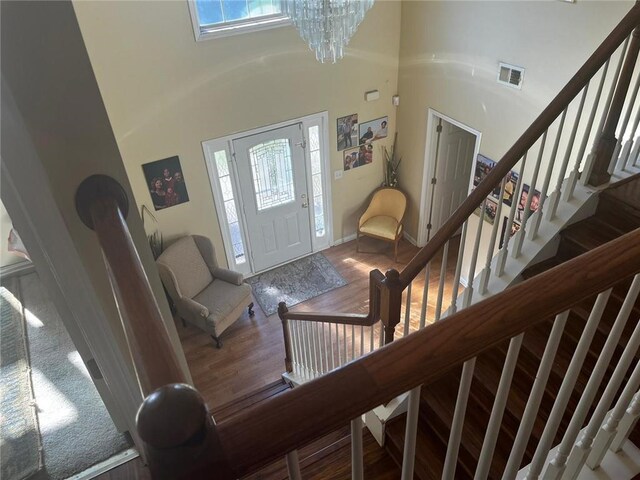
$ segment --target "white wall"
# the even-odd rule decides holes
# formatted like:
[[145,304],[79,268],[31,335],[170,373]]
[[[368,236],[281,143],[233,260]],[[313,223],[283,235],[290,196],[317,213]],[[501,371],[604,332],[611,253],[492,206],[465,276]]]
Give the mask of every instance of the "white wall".
[[[631,7],[634,2],[598,1],[579,1],[574,4],[556,1],[545,2],[517,1],[509,2],[410,1],[402,3],[402,17],[399,80],[400,107],[398,113],[399,151],[402,155],[401,185],[407,190],[410,200],[410,209],[407,220],[407,231],[416,237],[424,157],[427,110],[430,107],[471,127],[482,132],[481,153],[494,160],[498,160],[559,91]],[[499,61],[526,67],[522,90],[501,86],[496,81]]]
[[[221,237],[201,145],[203,141],[327,110],[329,114],[331,160],[332,170],[342,169],[342,153],[336,151],[336,118],[358,112],[361,122],[389,115],[389,133],[396,130],[395,111],[390,98],[396,93],[400,34],[400,2],[377,2],[367,14],[346,51],[346,56],[335,65],[318,63],[293,26],[195,43],[186,0],[174,1],[74,2],[74,6],[98,82],[138,205],[150,204],[149,191],[141,169],[141,164],[179,154],[190,198],[189,202],[155,213],[165,238],[191,233],[203,234],[213,239],[219,261],[225,263]],[[343,178],[332,182],[334,235],[338,239],[354,233],[357,215],[367,197],[382,181],[381,153],[377,150],[373,164],[346,172]],[[380,101],[364,102],[364,92],[373,89],[380,90]]]

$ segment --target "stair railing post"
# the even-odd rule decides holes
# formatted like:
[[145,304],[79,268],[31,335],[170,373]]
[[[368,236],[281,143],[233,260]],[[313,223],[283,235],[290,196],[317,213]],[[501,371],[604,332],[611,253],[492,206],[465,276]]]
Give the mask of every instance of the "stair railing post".
[[146,397],[138,412],[137,423],[139,433],[144,442],[150,470],[154,479],[167,480],[208,479],[215,471],[215,478],[223,480],[230,480],[238,477],[233,472],[225,456],[216,426],[203,398],[198,391],[188,385],[173,383],[159,388]]
[[622,112],[633,74],[640,47],[640,27],[637,27],[633,32],[624,63],[618,82],[604,128],[600,135],[592,169],[588,183],[594,186],[602,185],[610,180],[611,175],[608,171],[616,147],[617,141],[615,134]]
[[285,366],[288,373],[293,373],[292,359],[291,344],[291,339],[289,330],[288,325],[288,321],[284,314],[289,313],[285,302],[279,302],[278,307],[278,315],[282,323],[283,333],[285,352]]
[[393,268],[386,272],[384,280],[382,282],[380,310],[381,319],[384,326],[384,345],[393,342],[395,329],[396,325],[400,322],[401,315],[402,297],[403,288],[400,280],[400,276],[398,271]]

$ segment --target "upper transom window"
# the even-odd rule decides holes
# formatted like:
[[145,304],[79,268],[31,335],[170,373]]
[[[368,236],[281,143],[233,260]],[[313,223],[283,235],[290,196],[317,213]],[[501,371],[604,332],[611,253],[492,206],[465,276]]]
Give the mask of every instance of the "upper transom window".
[[290,23],[290,19],[281,13],[281,0],[188,0],[195,33],[196,40],[201,40],[276,27]]

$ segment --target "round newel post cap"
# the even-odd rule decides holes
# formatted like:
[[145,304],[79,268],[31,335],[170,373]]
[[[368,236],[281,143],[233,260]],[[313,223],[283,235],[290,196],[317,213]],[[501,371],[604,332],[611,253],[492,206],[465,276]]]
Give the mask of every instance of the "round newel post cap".
[[400,273],[395,269],[391,269],[387,271],[385,275],[386,279],[394,283],[399,282],[400,278]]
[[83,223],[90,229],[94,228],[92,213],[91,209],[96,200],[114,199],[117,203],[123,218],[127,217],[129,209],[129,201],[126,192],[120,183],[110,176],[100,174],[96,174],[88,177],[81,183],[76,191],[75,198],[75,205],[79,216]]
[[157,448],[167,448],[182,445],[197,436],[201,435],[207,424],[208,411],[203,398],[198,391],[189,385],[177,383],[163,386],[151,393],[143,402],[138,412],[136,419],[140,436],[145,442]]

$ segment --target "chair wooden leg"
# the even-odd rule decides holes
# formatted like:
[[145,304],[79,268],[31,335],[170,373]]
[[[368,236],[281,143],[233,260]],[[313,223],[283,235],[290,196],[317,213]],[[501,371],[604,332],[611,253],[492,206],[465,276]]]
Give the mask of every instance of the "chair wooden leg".
[[253,317],[255,314],[254,309],[253,311],[254,304],[252,301],[248,306],[248,313],[250,317]]
[[181,318],[182,323],[184,328],[188,327],[187,326],[187,324],[184,318]]
[[216,342],[216,347],[219,349],[221,349],[222,345],[223,345],[219,337],[212,335],[211,334],[212,339]]
[[358,254],[359,250],[359,230],[357,230],[356,235],[356,251]]
[[397,262],[398,248],[399,241],[399,237],[395,239],[394,256],[394,261]]

